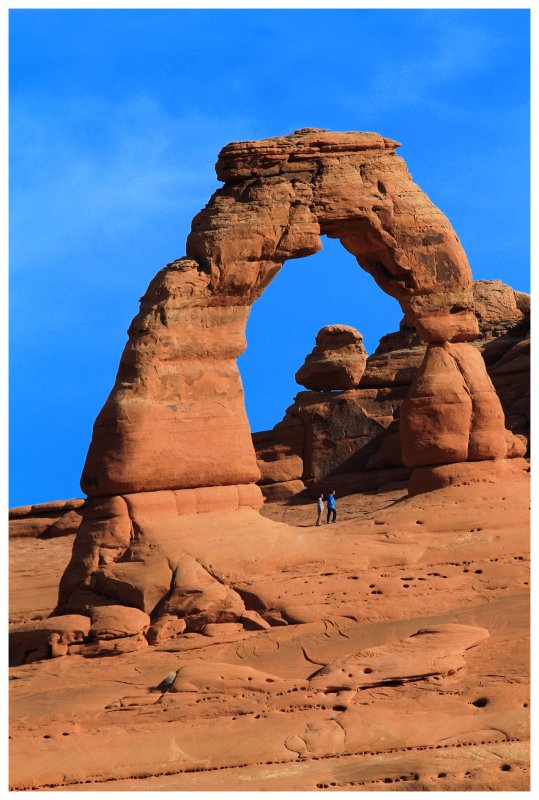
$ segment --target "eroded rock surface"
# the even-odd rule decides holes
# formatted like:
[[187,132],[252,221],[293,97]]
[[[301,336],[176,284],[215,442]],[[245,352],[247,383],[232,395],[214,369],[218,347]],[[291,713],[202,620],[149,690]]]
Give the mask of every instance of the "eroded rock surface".
[[47,503],[15,507],[9,510],[9,537],[38,536],[45,538],[52,538],[60,536],[69,536],[77,531],[81,522],[85,503],[84,499],[75,498],[75,499],[55,501]]
[[87,495],[96,496],[208,486],[248,484],[259,478],[243,403],[243,392],[235,361],[245,347],[245,325],[250,306],[276,274],[285,260],[310,255],[321,248],[320,234],[340,239],[383,290],[397,299],[425,342],[466,342],[476,338],[478,330],[473,305],[471,274],[466,256],[448,220],[412,181],[403,161],[395,155],[396,142],[371,133],[334,133],[323,130],[305,129],[288,136],[253,142],[232,143],[222,150],[217,163],[217,176],[225,182],[194,220],[187,242],[187,257],[167,265],[151,283],[132,324],[115,385],[96,422],[81,484]]
[[[375,352],[367,358],[366,368],[358,388],[331,394],[300,392],[273,430],[252,434],[261,476],[260,485],[267,500],[281,500],[309,488],[312,495],[335,487],[342,493],[408,482],[411,469],[403,464],[400,422],[402,403],[422,368],[427,348],[405,317],[399,331],[383,336]],[[464,426],[454,402],[459,396],[455,391],[434,407],[425,394],[413,401],[427,418],[433,413],[446,418],[431,426],[431,433],[446,440],[446,448],[432,457],[450,460],[460,446],[460,466],[441,468],[425,483],[428,471],[422,470],[415,476],[412,486],[427,485],[432,488],[459,480],[500,480],[502,474],[515,474],[516,466],[464,466],[462,459],[518,458],[528,453],[530,374],[529,349],[529,296],[498,281],[473,281],[473,292],[480,332],[472,350],[461,352],[461,364],[474,384],[474,434],[471,438],[471,402],[464,374],[449,354],[453,346],[429,345],[430,352],[443,352],[446,365],[437,371],[440,392],[447,392],[452,379],[460,388],[460,400],[469,406]],[[430,435],[413,413],[405,425],[411,426],[410,445],[417,432],[417,448]],[[508,436],[500,424],[502,411],[492,392],[493,386],[499,396],[507,429],[517,436]],[[487,377],[476,353],[482,354],[487,368]],[[412,463],[419,457],[417,452],[411,455]],[[454,412],[454,426],[449,418]]]
[[[152,280],[131,327],[114,386],[96,422],[80,485],[90,497],[61,583],[57,612],[82,613],[104,604],[125,604],[152,616],[151,634],[159,639],[177,629],[171,618],[181,619],[192,633],[208,624],[245,622],[240,603],[207,561],[185,545],[191,514],[231,513],[241,520],[244,509],[258,509],[263,499],[255,483],[261,478],[244,408],[242,387],[236,360],[245,347],[245,326],[250,307],[286,261],[318,251],[322,234],[339,239],[383,290],[398,300],[408,320],[427,347],[425,360],[407,393],[401,385],[380,389],[350,389],[329,399],[314,392],[305,393],[279,433],[277,450],[265,449],[262,480],[280,498],[309,483],[311,489],[340,474],[350,490],[399,483],[408,478],[410,470],[421,469],[413,484],[417,492],[437,481],[439,469],[452,465],[452,485],[470,461],[514,459],[522,454],[522,442],[505,428],[502,407],[472,341],[478,336],[471,275],[466,256],[448,220],[412,181],[403,161],[396,154],[397,143],[376,134],[305,129],[288,136],[229,145],[222,150],[215,170],[224,183],[193,221],[184,257],[170,263]],[[323,389],[349,386],[359,379],[364,357],[356,330],[331,327],[324,329],[306,367],[309,386],[318,374]],[[522,299],[497,286],[491,305],[481,296],[485,313],[521,315]],[[403,465],[395,459],[400,445]],[[399,446],[397,412],[401,418]],[[445,396],[450,383],[451,403]]]
[[352,388],[358,385],[365,370],[367,354],[362,343],[362,336],[357,330],[349,326],[341,325],[328,325],[321,329],[316,336],[316,345],[311,354],[307,356],[305,362],[296,373],[296,382],[311,390],[343,390]]
[[[143,646],[147,618],[143,612],[111,605],[74,619],[68,615],[44,622],[55,657],[11,667],[10,782],[14,790],[129,791],[317,790],[520,791],[529,790],[529,565],[528,496],[525,482],[505,480],[502,497],[497,486],[485,484],[445,489],[408,498],[403,490],[339,499],[339,524],[316,529],[313,505],[270,504],[265,511],[269,520],[252,511],[181,515],[182,526],[171,530],[171,518],[140,514],[143,535],[171,549],[181,529],[181,546],[221,584],[233,587],[249,613],[275,621],[268,627],[248,628],[240,623],[209,624],[200,631],[182,632]],[[68,537],[34,540],[41,556],[26,576],[29,538],[11,539],[13,579],[11,613],[18,627],[41,611],[41,587],[54,566],[57,580],[68,557]],[[62,640],[61,632],[74,633],[72,641]],[[24,605],[34,596],[37,606]],[[27,592],[16,590],[22,580]]]

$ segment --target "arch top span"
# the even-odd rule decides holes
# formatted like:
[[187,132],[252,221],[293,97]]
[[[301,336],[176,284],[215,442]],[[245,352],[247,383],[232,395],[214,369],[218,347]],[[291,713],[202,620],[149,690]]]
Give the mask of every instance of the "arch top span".
[[277,273],[285,260],[315,253],[321,248],[320,235],[338,238],[384,291],[397,299],[426,342],[458,342],[474,340],[478,333],[471,290],[472,276],[466,255],[448,219],[413,181],[404,162],[395,152],[400,143],[372,132],[333,132],[321,129],[306,128],[289,135],[262,140],[232,143],[221,149],[216,166],[217,176],[225,185],[214,193],[207,206],[195,217],[187,243],[187,254],[211,274],[211,288],[216,303],[252,303]]
[[216,172],[218,179],[224,182],[239,180],[255,176],[266,177],[285,172],[291,173],[305,170],[316,171],[322,158],[353,158],[369,152],[394,151],[401,144],[396,141],[371,132],[333,132],[327,129],[303,128],[289,135],[274,137],[266,139],[229,143],[220,151],[216,165]]

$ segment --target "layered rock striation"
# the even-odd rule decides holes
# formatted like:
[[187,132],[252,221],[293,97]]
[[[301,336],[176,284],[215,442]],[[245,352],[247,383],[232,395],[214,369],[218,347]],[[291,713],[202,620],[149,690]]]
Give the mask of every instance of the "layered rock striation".
[[151,283],[132,324],[114,388],[97,418],[81,484],[88,496],[105,496],[119,493],[252,483],[259,477],[250,440],[236,360],[245,347],[245,325],[250,306],[278,272],[284,261],[318,252],[323,234],[339,239],[383,290],[397,299],[425,342],[472,341],[478,332],[473,306],[471,273],[466,256],[448,220],[412,181],[403,160],[396,155],[397,143],[376,134],[303,129],[290,136],[227,145],[217,161],[217,177],[225,182],[194,220],[187,242],[187,257],[165,267]]
[[9,509],[9,536],[14,538],[19,537],[27,537],[54,538],[60,536],[66,536],[76,533],[82,520],[85,504],[85,500],[81,498],[55,501],[45,503],[16,507]]

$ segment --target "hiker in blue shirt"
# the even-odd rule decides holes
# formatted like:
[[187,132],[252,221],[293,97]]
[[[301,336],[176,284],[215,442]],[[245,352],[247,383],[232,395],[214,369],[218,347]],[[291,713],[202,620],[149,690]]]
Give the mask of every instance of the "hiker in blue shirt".
[[327,522],[329,525],[331,516],[334,515],[332,520],[335,524],[337,513],[336,509],[335,494],[335,490],[331,490],[328,496],[327,512]]
[[320,494],[317,501],[318,516],[317,519],[316,526],[320,526],[321,524],[322,515],[325,507],[324,504],[323,498],[323,494]]

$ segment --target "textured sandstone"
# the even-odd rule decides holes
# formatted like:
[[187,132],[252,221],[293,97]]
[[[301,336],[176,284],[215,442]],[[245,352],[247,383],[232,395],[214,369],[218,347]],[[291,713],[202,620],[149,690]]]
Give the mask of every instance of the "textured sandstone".
[[185,618],[189,630],[201,630],[207,623],[230,622],[235,622],[240,620],[245,608],[243,601],[235,591],[212,576],[197,560],[185,554],[181,558],[174,574],[174,587],[165,602],[164,609],[165,613]]
[[506,481],[525,480],[530,469],[528,462],[515,454],[513,458],[488,461],[469,462],[431,467],[420,468],[413,471],[409,482],[408,491],[411,496],[450,486],[460,486],[473,484],[496,483],[505,483]]
[[[18,568],[16,574],[41,591],[38,607],[16,590],[11,638],[14,667],[10,780],[13,789],[214,790],[286,790],[411,788],[421,790],[527,790],[529,760],[527,626],[528,546],[525,445],[526,393],[505,395],[507,431],[501,407],[484,365],[496,373],[498,387],[524,384],[530,358],[522,341],[528,310],[526,298],[499,285],[481,287],[475,315],[470,272],[464,253],[448,221],[412,182],[391,141],[377,135],[304,129],[291,136],[230,145],[221,152],[216,171],[225,182],[193,222],[185,258],[169,265],[152,281],[132,324],[114,388],[97,420],[81,484],[90,497],[61,583],[57,614],[40,620],[49,610],[38,569]],[[273,520],[260,516],[259,472],[249,434],[236,358],[245,346],[244,330],[249,308],[287,259],[317,252],[321,234],[338,237],[385,291],[398,299],[407,317],[402,332],[385,338],[357,388],[332,393],[301,392],[272,437],[258,438],[264,492],[291,492],[340,478],[353,494],[362,486],[409,477],[399,460],[402,439],[404,463],[414,466],[408,491],[339,499],[339,526],[314,527],[314,506],[297,503],[270,506]],[[60,549],[66,540],[28,541],[40,533],[35,525],[27,538],[13,536],[12,548],[26,564],[30,545]],[[348,363],[345,380],[356,380]],[[32,514],[21,509],[15,523]]]
[[148,629],[151,621],[148,615],[136,608],[129,608],[125,606],[112,605],[93,608],[91,614],[91,637],[97,639],[111,639],[143,633]]
[[[10,665],[18,665],[61,654],[58,650],[58,644],[70,645],[72,643],[83,641],[89,637],[91,624],[90,618],[82,615],[64,615],[50,617],[44,620],[34,620],[28,625],[23,625],[12,628],[9,635]],[[50,652],[53,645],[56,652]]]
[[403,641],[391,643],[389,647],[370,648],[330,663],[318,672],[311,681],[312,687],[327,691],[356,690],[360,688],[380,685],[393,681],[416,680],[418,675],[452,675],[465,666],[464,652],[488,639],[490,634],[486,629],[465,625],[452,624],[435,626],[417,631]]
[[150,615],[171,587],[172,572],[165,558],[146,554],[145,560],[135,560],[127,562],[113,563],[103,567],[98,571],[94,573],[96,591],[101,594],[122,604],[139,609]]
[[259,477],[245,414],[241,383],[235,362],[245,347],[245,325],[250,307],[287,259],[305,256],[320,250],[320,234],[337,237],[386,292],[395,298],[426,341],[467,341],[477,336],[477,322],[473,313],[472,280],[466,256],[447,219],[411,180],[403,161],[394,154],[397,143],[371,133],[342,133],[305,129],[290,136],[228,145],[219,156],[216,174],[226,182],[194,220],[187,244],[187,258],[169,264],[151,283],[132,324],[113,390],[96,421],[81,485],[92,496],[256,482]]
[[[376,350],[369,358],[359,389],[340,393],[340,402],[350,404],[348,419],[344,416],[340,435],[344,440],[349,435],[353,458],[339,460],[335,430],[330,430],[336,396],[300,393],[282,421],[271,431],[252,434],[261,476],[260,484],[267,500],[281,500],[303,490],[305,480],[313,497],[318,491],[337,487],[339,492],[357,491],[407,480],[409,473],[403,467],[399,420],[401,404],[420,368],[427,348],[405,317],[399,331],[383,336]],[[488,374],[501,401],[507,427],[517,438],[505,431],[506,458],[525,456],[529,442],[529,297],[498,281],[474,281],[473,292],[481,336],[473,345],[485,361]],[[500,411],[485,377],[483,364],[470,351],[466,357],[472,363],[467,372],[482,376],[485,392],[479,392],[480,403],[475,402],[474,441],[467,458],[475,452],[479,457],[503,451],[500,434],[496,436],[497,444],[490,440],[491,414],[500,419]],[[354,438],[357,404],[372,418],[383,424],[384,432],[380,433],[376,428],[362,441]],[[320,434],[326,433],[327,447],[322,434],[317,437],[318,447],[307,448],[306,443],[312,441],[311,423],[318,421]],[[322,413],[311,420],[301,410],[309,404],[321,406]],[[331,449],[337,454],[337,458],[327,458]],[[321,476],[313,483],[312,474]],[[478,446],[483,437],[483,448]],[[308,467],[314,461],[315,469]]]
[[501,323],[506,326],[508,322],[516,322],[524,317],[526,305],[526,298],[528,298],[527,309],[529,313],[529,295],[520,292],[516,292],[509,286],[498,280],[480,281],[474,281],[473,292],[475,312],[481,329],[494,328]]
[[312,352],[307,356],[304,364],[296,373],[296,382],[311,390],[341,390],[350,389],[358,385],[364,372],[367,359],[367,354],[362,343],[362,336],[357,330],[349,326],[339,325],[328,325],[321,329],[316,336],[316,345]]
[[70,535],[76,533],[81,522],[85,499],[63,500],[29,506],[16,507],[9,510],[9,537],[19,537],[23,536],[51,538]]
[[407,397],[401,407],[401,435],[403,447],[403,461],[406,466],[414,467],[503,458],[507,455],[510,434],[504,429],[504,414],[480,353],[469,345],[461,344],[431,345],[427,349],[424,361]]
[[[470,343],[478,334],[470,267],[449,221],[412,181],[403,161],[396,154],[397,143],[371,133],[342,133],[305,129],[290,136],[232,144],[222,150],[215,170],[224,182],[193,221],[184,257],[169,264],[151,281],[132,324],[113,389],[97,419],[80,485],[90,497],[60,586],[58,610],[74,612],[105,605],[102,599],[136,608],[152,616],[152,638],[175,633],[174,625],[158,627],[160,617],[184,619],[190,633],[216,622],[239,622],[245,609],[235,589],[187,547],[184,533],[196,517],[228,512],[236,520],[260,507],[262,496],[255,481],[278,488],[265,491],[279,497],[341,477],[353,489],[406,480],[408,468],[519,456],[523,444],[505,430],[502,409],[480,356]],[[245,327],[250,308],[287,259],[306,256],[321,249],[320,235],[338,238],[388,295],[395,297],[423,343],[428,343],[424,363],[403,405],[405,377],[397,364],[392,387],[369,386],[342,390],[359,382],[366,357],[356,330],[332,325],[319,332],[316,349],[299,373],[309,386],[338,390],[328,403],[325,393],[303,392],[278,431],[278,447],[260,454],[258,467],[243,402],[243,391],[236,361],[245,348]],[[514,295],[496,285],[498,315],[523,315]],[[396,461],[396,412],[400,411],[404,469]],[[385,437],[395,437],[382,452]]]
[[[470,484],[412,497],[396,492],[339,498],[340,525],[316,530],[314,505],[274,504],[264,511],[290,524],[271,523],[253,511],[179,515],[175,535],[195,557],[241,593],[250,610],[258,597],[258,616],[282,621],[270,628],[247,630],[239,623],[216,625],[207,632],[177,635],[148,648],[136,634],[108,640],[53,641],[46,648],[61,657],[11,667],[10,782],[12,790],[79,791],[243,791],[246,785],[255,790],[432,791],[529,791],[529,687],[528,622],[529,542],[527,485],[506,476],[502,484]],[[61,573],[67,540],[35,540],[41,557],[25,577],[27,592],[13,593],[13,617],[31,619],[41,606],[22,606],[45,579],[52,564]],[[16,582],[28,560],[29,540],[15,537],[10,544]],[[167,535],[168,518],[162,517],[150,528],[149,516],[143,523],[143,535]],[[282,624],[307,616],[311,621]],[[477,468],[486,462],[470,462],[465,466]],[[516,459],[488,463],[512,464]]]

